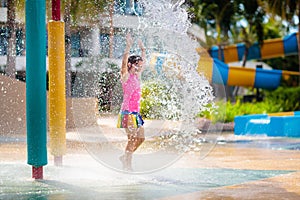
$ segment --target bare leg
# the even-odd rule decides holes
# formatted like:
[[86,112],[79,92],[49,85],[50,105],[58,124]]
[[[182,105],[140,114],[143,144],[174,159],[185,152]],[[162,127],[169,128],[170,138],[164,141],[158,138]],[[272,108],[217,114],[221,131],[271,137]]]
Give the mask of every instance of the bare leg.
[[124,155],[121,156],[120,159],[123,165],[123,169],[129,171],[133,170],[132,169],[132,154],[134,151],[136,140],[136,129],[130,129],[126,128],[125,130],[127,134],[128,140],[127,139],[127,144],[126,146]]
[[131,161],[132,159],[132,152],[126,151],[125,151],[124,155],[120,156],[120,158],[119,158],[122,163],[123,167],[124,170],[128,171],[132,171]]
[[139,146],[143,143],[145,139],[144,132],[144,128],[142,126],[137,129],[133,130],[130,130],[126,129],[127,134],[128,138],[128,142],[127,144],[126,151],[132,152],[132,153],[136,151]]
[[125,129],[127,134],[128,142],[127,140],[127,145],[125,151],[127,151],[133,153],[136,145],[137,139],[137,129]]
[[143,143],[145,139],[144,134],[144,129],[145,128],[141,127],[137,129],[125,129],[127,134],[128,139],[127,144],[124,155],[120,157],[120,161],[121,160],[123,164],[123,168],[127,170],[132,170],[132,164],[131,166],[132,159],[132,155],[135,150]]
[[134,147],[133,152],[137,150],[137,149],[145,140],[144,132],[144,128],[142,126],[137,130],[137,134],[136,141]]

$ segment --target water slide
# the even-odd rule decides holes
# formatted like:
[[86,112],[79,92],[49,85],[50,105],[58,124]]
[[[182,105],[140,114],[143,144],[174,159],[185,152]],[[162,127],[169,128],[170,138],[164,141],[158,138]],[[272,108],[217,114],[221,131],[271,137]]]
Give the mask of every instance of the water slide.
[[[254,69],[230,66],[226,63],[241,61],[245,51],[245,44],[237,44],[235,45],[227,46],[221,49],[221,60],[218,60],[219,51],[218,47],[211,48],[207,54],[204,50],[199,49],[200,58],[198,66],[198,71],[204,73],[208,79],[214,83],[229,85],[246,86],[266,89],[271,90],[275,89],[279,86],[282,75],[299,75],[299,72],[295,72],[280,70],[271,70],[258,68]],[[300,131],[299,125],[300,119],[300,111],[295,111],[293,112],[289,112],[266,114],[260,114],[236,116],[234,120],[234,135],[260,135],[287,137],[300,137]],[[267,59],[298,54],[297,32],[282,38],[272,39],[264,41],[264,45],[260,48],[257,42],[249,48],[248,60],[257,59]]]
[[[221,60],[218,59],[219,55],[219,48],[215,46],[210,49],[208,53],[203,49],[197,49],[200,55],[200,59],[198,65],[198,71],[203,73],[208,79],[214,83],[227,85],[238,86],[253,87],[271,90],[275,89],[279,86],[282,75],[300,75],[300,73],[296,72],[281,70],[271,70],[258,68],[256,69],[229,66],[227,63],[241,61],[245,51],[245,44],[241,43],[234,45],[226,46],[221,49]],[[298,54],[297,37],[298,33],[294,33],[282,38],[265,40],[264,45],[260,48],[257,42],[249,48],[248,60],[259,59],[267,59]]]

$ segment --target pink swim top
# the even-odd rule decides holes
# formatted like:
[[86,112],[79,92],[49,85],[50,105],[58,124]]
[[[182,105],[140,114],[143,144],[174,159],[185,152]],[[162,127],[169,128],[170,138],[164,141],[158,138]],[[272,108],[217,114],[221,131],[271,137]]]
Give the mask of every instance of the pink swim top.
[[128,79],[124,82],[122,82],[123,94],[123,99],[122,108],[120,108],[124,111],[126,110],[130,112],[139,112],[140,110],[140,105],[141,91],[140,82],[137,74],[129,74],[129,75]]

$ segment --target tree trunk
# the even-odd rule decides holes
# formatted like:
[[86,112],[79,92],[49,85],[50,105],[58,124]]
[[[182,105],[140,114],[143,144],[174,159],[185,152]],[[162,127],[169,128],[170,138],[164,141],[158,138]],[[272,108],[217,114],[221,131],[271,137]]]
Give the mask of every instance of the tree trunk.
[[110,27],[109,36],[110,34],[109,43],[109,58],[113,58],[113,46],[114,34],[113,19],[114,2],[113,0],[112,0],[110,5],[109,8],[109,13],[110,23]]
[[250,47],[246,46],[243,58],[242,67],[245,67],[246,65],[247,60],[249,52],[249,48]]
[[71,97],[71,89],[72,91],[71,84],[71,17],[70,13],[71,7],[71,0],[66,0],[65,7],[64,21],[65,23],[65,54],[66,78],[66,95],[67,97]]
[[7,1],[7,14],[8,34],[8,41],[7,60],[6,73],[9,77],[14,78],[15,78],[16,72],[16,32],[15,13],[15,1]]

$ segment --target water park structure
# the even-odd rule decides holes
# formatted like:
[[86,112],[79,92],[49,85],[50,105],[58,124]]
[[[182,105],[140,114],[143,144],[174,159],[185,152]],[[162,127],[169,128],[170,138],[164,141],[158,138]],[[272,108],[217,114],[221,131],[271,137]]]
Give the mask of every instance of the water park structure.
[[45,34],[46,36],[45,13],[45,2],[39,1],[27,1],[26,4],[26,41],[27,51],[26,56],[27,72],[26,95],[26,116],[27,138],[27,156],[28,164],[32,166],[32,177],[36,179],[43,179],[43,166],[47,165],[48,161],[47,156],[47,130],[46,123],[47,125],[46,100],[46,76],[45,78],[46,70],[46,41]]
[[[245,49],[245,45],[241,43],[236,45],[226,46],[219,52],[218,47],[213,47],[208,51],[202,48],[198,48],[197,50],[200,56],[197,70],[200,74],[204,74],[207,79],[212,83],[224,85],[250,87],[272,90],[276,89],[280,84],[282,76],[288,76],[292,75],[299,76],[299,72],[280,70],[274,70],[258,68],[255,69],[251,68],[229,66],[226,62],[242,61]],[[235,119],[235,126],[234,130],[236,135],[251,134],[258,134],[262,132],[269,136],[279,136],[296,137],[300,135],[300,132],[297,125],[300,121],[299,115],[295,112],[297,114],[283,113],[262,114],[245,116],[237,116]],[[298,54],[297,39],[298,33],[294,33],[282,38],[265,40],[263,46],[260,48],[257,43],[256,43],[249,48],[249,53],[248,60],[255,59],[265,59]],[[168,54],[152,54],[151,64],[157,73],[161,73],[168,68]],[[222,60],[217,59],[220,52],[222,56]]]
[[[250,69],[235,67],[231,67],[223,62],[241,61],[245,48],[242,43],[237,45],[225,47],[221,50],[222,60],[216,58],[219,53],[219,48],[214,47],[210,50],[208,56],[203,55],[199,50],[200,58],[198,65],[198,72],[205,74],[208,79],[214,83],[226,85],[248,86],[253,87],[273,90],[279,86],[280,80],[282,75],[299,75],[299,72],[294,72],[279,70]],[[63,96],[59,91],[63,91],[64,85],[62,84],[56,89],[50,87],[50,100],[49,111],[51,116],[49,121],[50,125],[50,143],[53,149],[52,153],[55,157],[55,160],[58,165],[62,162],[62,156],[65,151],[65,118],[63,114],[65,109],[65,105],[61,101],[65,102]],[[257,43],[250,47],[248,59],[261,59],[295,54],[298,53],[295,40],[297,35],[296,33],[281,39],[265,40],[262,48],[259,48]],[[63,38],[59,38],[63,33],[63,24],[54,20],[48,24],[49,32],[49,51],[51,60],[49,60],[50,86],[59,85],[57,81],[63,81],[63,77],[59,76],[64,68],[58,68],[56,67],[64,64],[64,54],[56,54],[63,51],[62,49],[57,51],[57,43],[61,44],[60,47],[63,47]],[[156,56],[156,61],[155,65],[162,65],[164,57]],[[51,98],[51,92],[56,96],[61,96],[60,101],[56,100],[59,98]],[[61,118],[57,118],[58,113],[62,113]],[[59,19],[55,17],[55,13],[53,13],[54,19]],[[51,76],[51,73],[59,73],[57,74]],[[277,49],[277,51],[273,51],[273,49]],[[50,109],[58,109],[53,111]],[[58,25],[51,25],[53,24],[60,24]],[[53,51],[50,50],[52,46]]]
[[[241,43],[239,44],[226,46],[222,48],[220,53],[222,56],[222,60],[218,59],[219,52],[219,48],[215,46],[208,50],[201,48],[196,48],[200,56],[197,69],[200,74],[204,74],[207,79],[212,83],[233,86],[238,86],[260,88],[262,89],[273,90],[279,86],[282,76],[288,76],[292,75],[299,76],[299,72],[283,70],[273,70],[257,68],[255,69],[242,67],[230,66],[226,63],[238,61],[241,61],[243,57],[245,49],[245,44]],[[298,54],[297,43],[297,33],[293,33],[283,38],[265,40],[261,49],[257,43],[253,44],[249,49],[249,54],[246,60],[261,59],[265,59]],[[162,71],[162,65],[168,66],[165,61],[168,55],[161,53],[152,54],[151,65],[155,66],[157,72]]]
[[[46,7],[45,2],[39,1],[26,1],[26,44],[27,48],[26,59],[27,66],[26,79],[26,108],[27,142],[28,164],[32,166],[32,177],[36,179],[43,179],[43,166],[47,164],[47,118],[46,76],[46,30],[45,17]],[[54,161],[56,165],[61,165],[66,146],[66,109],[65,86],[65,56],[64,33],[64,23],[60,21],[60,0],[52,1],[52,20],[48,24],[48,33],[49,77],[49,120],[50,144],[51,152],[54,157]]]
[[[270,90],[274,90],[279,86],[282,76],[288,75],[293,75],[300,76],[299,72],[280,70],[271,70],[258,68],[252,69],[241,67],[233,67],[223,62],[228,62],[241,61],[243,57],[245,49],[245,44],[236,44],[238,45],[226,46],[219,52],[219,47],[213,47],[209,50],[209,54],[206,54],[199,50],[200,58],[198,67],[198,71],[204,73],[209,80],[214,83],[235,86],[239,86],[259,88]],[[300,137],[299,122],[300,122],[299,111],[296,112],[290,112],[266,114],[261,114],[241,116],[236,116],[234,122],[235,122],[234,131],[235,135],[245,135],[250,134],[255,135],[264,134],[268,136],[295,137]],[[262,47],[260,48],[257,43],[251,46],[249,50],[248,60],[255,59],[267,59],[282,56],[286,56],[298,54],[298,48],[297,44],[298,33],[293,33],[281,39],[281,38],[265,40]],[[221,60],[217,59],[221,52]]]
[[[245,50],[245,44],[239,44],[226,46],[220,50],[221,59],[219,59],[219,48],[215,46],[213,47],[207,52],[203,49],[198,49],[200,56],[198,71],[201,72],[213,83],[236,86],[252,87],[273,90],[278,87],[282,76],[287,75],[295,75],[300,76],[299,72],[288,71],[284,70],[271,70],[258,68],[256,69],[252,69],[241,67],[233,67],[225,63],[228,63],[242,60]],[[253,44],[249,49],[247,60],[258,59],[265,59],[298,54],[297,39],[297,33],[293,33],[283,38],[265,40],[261,49],[257,43]]]
[[299,137],[300,133],[299,123],[300,121],[300,111],[296,111],[292,112],[273,113],[267,114],[258,114],[250,115],[236,116],[234,122],[235,120],[235,125],[234,129],[235,135],[264,135],[272,137]]
[[[46,33],[45,12],[45,1],[37,0],[26,0],[26,44],[27,78],[26,83],[12,79],[4,75],[0,75],[2,111],[3,120],[10,120],[7,126],[11,129],[8,135],[4,130],[0,136],[0,199],[133,199],[242,199],[256,197],[263,199],[299,199],[300,191],[297,181],[300,177],[299,139],[282,138],[267,138],[259,139],[252,137],[244,140],[234,136],[230,133],[217,137],[211,134],[202,141],[199,137],[200,144],[199,149],[186,154],[172,166],[153,173],[147,173],[135,175],[120,173],[99,164],[98,160],[85,148],[81,146],[82,140],[70,137],[77,134],[73,132],[68,132],[68,150],[66,147],[66,130],[64,84],[64,37],[64,26],[59,17],[59,0],[53,0],[52,20],[48,22],[49,77],[48,108],[47,107],[47,94],[45,82],[46,65],[45,38]],[[105,143],[114,143],[118,146],[123,142],[116,139],[124,138],[124,134],[112,141],[103,140],[99,142],[99,127],[90,126],[84,128],[89,140],[88,146],[100,146]],[[87,108],[86,104],[79,102],[74,107],[76,120],[80,121],[79,116],[85,118],[92,118],[92,114],[84,115],[78,107]],[[27,135],[17,134],[14,128],[18,128],[25,121],[22,112],[26,110]],[[144,156],[153,149],[146,147],[142,155],[142,164],[149,166],[157,154],[148,163]],[[106,123],[107,134],[115,136],[115,123]],[[48,164],[47,146],[54,157],[54,166]],[[162,156],[159,165],[168,160],[169,152],[157,152]],[[107,157],[118,164],[120,164],[111,153],[101,149]],[[211,144],[215,148],[202,160],[204,151],[210,149]],[[29,179],[28,168],[32,168],[32,178],[37,180]],[[300,113],[293,112],[281,115],[297,115]],[[46,166],[46,173],[43,175],[43,166]],[[101,118],[103,124],[107,118]],[[9,93],[13,93],[12,97],[8,98]],[[47,132],[51,138],[47,140]],[[196,134],[201,137],[206,134]],[[62,159],[67,150],[68,154]],[[12,116],[13,110],[17,114]],[[49,126],[47,131],[47,117]]]

